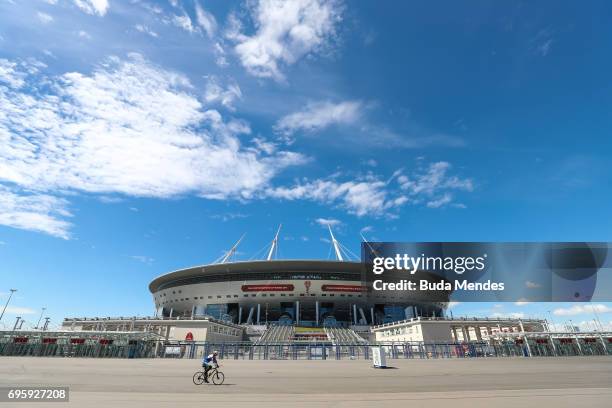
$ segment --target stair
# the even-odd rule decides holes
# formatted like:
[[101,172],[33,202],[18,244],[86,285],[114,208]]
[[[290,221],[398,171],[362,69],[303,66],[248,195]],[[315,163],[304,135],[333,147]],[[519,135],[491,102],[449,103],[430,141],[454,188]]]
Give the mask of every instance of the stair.
[[336,327],[326,327],[325,330],[329,339],[331,340],[334,345],[353,344],[362,344],[366,342],[364,338],[360,336],[351,329],[350,328]]

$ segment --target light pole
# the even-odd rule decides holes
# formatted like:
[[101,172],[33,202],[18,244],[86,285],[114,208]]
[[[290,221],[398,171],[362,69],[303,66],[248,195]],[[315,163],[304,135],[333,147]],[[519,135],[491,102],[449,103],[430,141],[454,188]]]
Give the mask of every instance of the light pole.
[[549,310],[547,311],[551,319],[550,321],[553,327],[553,329],[556,333],[557,329],[553,321],[553,317],[551,311]]
[[13,293],[17,291],[17,289],[10,289],[10,294],[8,299],[5,305],[1,314],[0,315],[0,320],[1,320],[5,312],[13,294]]
[[35,329],[39,329],[40,322],[44,313],[46,309],[46,307],[43,307],[39,318],[37,323]]

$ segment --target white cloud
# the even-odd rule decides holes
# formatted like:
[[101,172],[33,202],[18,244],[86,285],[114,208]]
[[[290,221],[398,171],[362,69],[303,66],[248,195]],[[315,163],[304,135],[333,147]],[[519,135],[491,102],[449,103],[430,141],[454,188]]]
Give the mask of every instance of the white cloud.
[[222,44],[220,42],[216,42],[214,45],[215,63],[220,67],[225,67],[229,64],[226,57],[226,53],[224,48]]
[[359,120],[363,105],[360,101],[345,101],[338,103],[334,103],[326,101],[308,104],[304,110],[292,113],[280,119],[275,126],[275,131],[284,135],[289,136],[298,131],[314,132],[332,125],[341,124],[352,124]]
[[217,28],[217,22],[215,18],[212,14],[208,12],[196,1],[195,8],[196,14],[196,18],[198,23],[204,30],[209,38],[213,38],[216,32]]
[[194,33],[198,31],[196,27],[193,24],[190,17],[186,14],[182,15],[174,15],[172,19],[172,23],[176,26],[190,33]]
[[[3,203],[4,208],[12,208],[14,213],[23,213],[22,207],[29,208],[43,220],[38,226],[29,217],[4,215],[3,224],[37,230],[66,238],[68,225],[62,218],[68,215],[65,201],[55,197],[72,192],[81,192],[164,198],[192,194],[211,199],[248,199],[269,186],[270,180],[287,166],[305,163],[305,157],[294,152],[278,151],[268,154],[255,146],[243,146],[239,136],[250,133],[249,125],[239,120],[225,121],[218,111],[205,109],[192,93],[193,88],[187,78],[180,74],[152,65],[136,53],[126,60],[111,57],[89,75],[73,72],[56,77],[17,72],[18,65],[0,62],[0,79],[10,86],[0,87],[0,181],[12,186]],[[27,91],[23,84],[26,78],[28,83]]]
[[139,255],[133,255],[129,257],[131,258],[142,263],[144,263],[150,265],[154,262],[154,258],[152,258],[147,256]]
[[81,38],[86,39],[88,40],[92,38],[91,37],[86,31],[81,30],[78,32],[78,36]]
[[590,320],[586,320],[578,323],[573,323],[580,328],[581,331],[612,331],[612,322],[602,322]]
[[158,34],[147,26],[142,24],[137,24],[135,27],[136,30],[140,32],[148,35],[152,37],[157,38],[158,36]]
[[242,99],[242,93],[238,84],[233,80],[229,80],[224,87],[220,80],[215,75],[208,78],[205,90],[204,98],[207,103],[218,103],[231,110],[235,110],[233,103],[237,100]]
[[473,191],[473,182],[469,179],[462,179],[456,176],[449,177],[447,174],[451,167],[450,163],[441,161],[430,164],[426,171],[413,177],[408,177],[404,175],[398,176],[398,181],[402,190],[406,190],[412,194],[418,194],[422,193],[427,195],[431,195],[442,189],[455,189],[469,191]]
[[322,226],[337,226],[343,223],[340,220],[334,219],[318,218],[314,221],[318,224]]
[[592,304],[584,304],[576,305],[566,308],[558,308],[553,311],[553,314],[557,316],[573,316],[583,314],[593,314],[593,310],[600,314],[607,313],[612,313],[612,307],[602,304]]
[[[418,171],[409,177],[403,174],[402,170],[397,170],[389,180],[383,181],[380,177],[370,174],[350,181],[339,181],[335,178],[310,180],[305,179],[291,187],[282,187],[268,188],[265,193],[268,197],[290,200],[304,199],[326,204],[334,204],[359,217],[367,215],[378,217],[383,215],[394,217],[394,210],[408,203],[421,204],[425,202],[429,204],[433,201],[441,202],[437,207],[449,202],[445,198],[446,192],[450,190],[473,191],[472,180],[447,175],[451,164],[444,162],[430,163],[427,169]],[[391,183],[396,178],[399,188],[394,187]]]
[[[473,191],[473,183],[471,179],[463,178],[456,176],[449,176],[448,173],[452,166],[447,162],[435,162],[430,164],[427,168],[422,168],[413,175],[409,176],[405,175],[401,170],[394,173],[392,178],[396,178],[401,190],[409,197],[418,202],[427,199],[427,207],[432,208],[439,208],[449,204],[454,200],[451,191],[464,191],[469,192]],[[456,207],[466,207],[462,204],[455,204]]]
[[525,286],[530,289],[536,289],[541,287],[541,284],[527,280],[525,283]]
[[283,67],[293,64],[304,56],[314,54],[326,48],[336,38],[336,26],[341,21],[342,7],[339,1],[327,0],[259,0],[250,7],[251,16],[255,32],[251,35],[242,34],[243,26],[235,17],[231,16],[226,37],[236,43],[235,50],[242,64],[250,74],[263,78],[272,78],[280,81],[284,80]]
[[513,318],[517,319],[526,317],[524,316],[526,315],[522,312],[496,312],[491,314],[491,317],[502,318]]
[[25,83],[25,78],[27,73],[22,70],[20,70],[17,63],[0,58],[0,83],[4,83],[13,88],[18,88],[22,87]]
[[541,30],[533,37],[529,41],[531,50],[533,53],[542,57],[546,57],[549,53],[554,42],[554,32],[547,28]]
[[326,204],[336,204],[350,213],[361,217],[366,215],[377,216],[383,215],[386,210],[396,207],[394,201],[390,199],[384,182],[374,178],[369,177],[362,180],[355,180],[340,182],[333,180],[316,180],[299,183],[292,187],[281,187],[271,188],[266,191],[266,195],[270,197],[288,200],[304,199]]
[[92,15],[96,14],[100,16],[104,16],[108,10],[109,6],[108,0],[73,0],[76,6],[80,8],[83,11],[87,13]]
[[453,201],[452,200],[452,195],[449,193],[444,193],[442,196],[436,199],[427,202],[427,207],[432,208],[439,208],[448,204]]
[[514,305],[519,306],[524,306],[530,304],[531,302],[526,299],[522,298],[520,299],[514,303]]
[[211,217],[209,218],[223,220],[221,221],[226,222],[235,219],[240,219],[249,217],[249,215],[248,214],[238,213],[222,213],[220,214],[216,214],[209,216]]
[[365,233],[372,232],[374,229],[374,227],[369,225],[368,226],[364,226],[364,227],[360,229],[360,233],[364,234]]
[[46,13],[42,12],[37,12],[37,17],[39,21],[43,24],[49,24],[47,23],[53,22],[54,18],[50,15]]
[[35,193],[18,193],[6,186],[0,185],[0,225],[22,229],[46,233],[60,238],[69,239],[69,233],[70,223],[61,219],[71,216],[70,212],[67,210],[68,204],[66,200],[45,194]]

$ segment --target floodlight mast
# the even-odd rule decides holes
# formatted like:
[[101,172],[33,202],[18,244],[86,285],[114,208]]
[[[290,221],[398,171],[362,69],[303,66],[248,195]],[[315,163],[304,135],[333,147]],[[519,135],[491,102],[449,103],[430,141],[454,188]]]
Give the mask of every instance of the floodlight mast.
[[335,238],[332,231],[331,227],[328,223],[328,227],[332,242],[336,256],[337,260],[339,261],[343,261],[343,258],[340,250],[340,246],[338,242]]
[[240,238],[234,245],[226,254],[221,260],[222,261],[218,262],[222,264],[228,262],[230,258],[234,255],[238,246],[246,234],[243,234]]
[[274,254],[278,247],[278,239],[280,231],[282,227],[282,224],[280,224],[273,240],[267,258],[268,261],[272,260],[272,258]]

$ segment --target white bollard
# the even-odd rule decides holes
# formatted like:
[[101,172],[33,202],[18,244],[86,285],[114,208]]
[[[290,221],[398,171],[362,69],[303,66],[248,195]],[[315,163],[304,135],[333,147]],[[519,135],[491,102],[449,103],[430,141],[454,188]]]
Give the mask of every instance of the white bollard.
[[375,347],[371,347],[371,350],[373,362],[373,367],[376,368],[386,368],[386,355],[382,347],[381,346],[377,346]]

